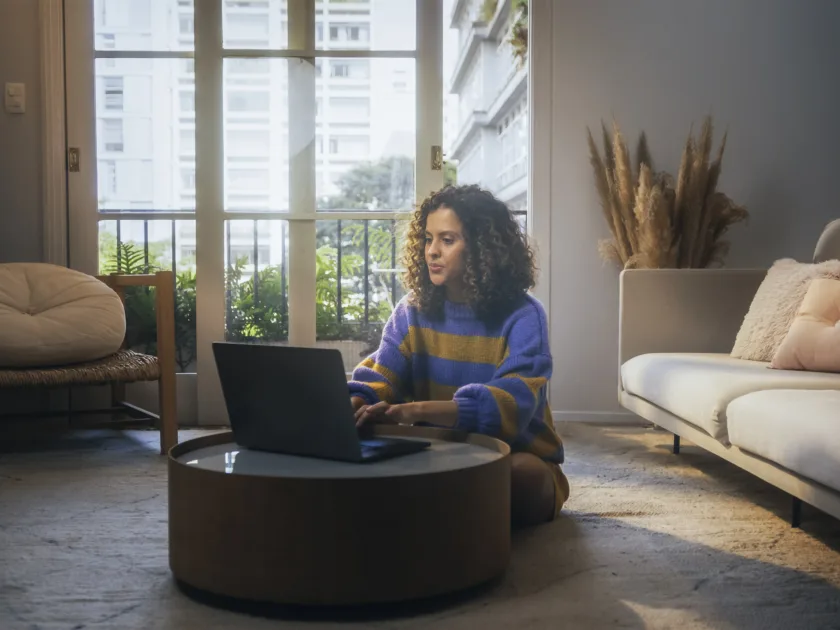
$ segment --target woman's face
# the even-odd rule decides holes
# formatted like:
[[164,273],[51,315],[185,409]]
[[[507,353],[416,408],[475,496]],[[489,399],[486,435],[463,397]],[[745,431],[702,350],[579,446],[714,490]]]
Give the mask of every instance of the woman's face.
[[464,258],[464,252],[466,245],[461,221],[453,210],[445,206],[441,206],[427,215],[425,242],[425,258],[431,281],[435,286],[446,286],[449,299],[457,299],[461,290],[465,267]]

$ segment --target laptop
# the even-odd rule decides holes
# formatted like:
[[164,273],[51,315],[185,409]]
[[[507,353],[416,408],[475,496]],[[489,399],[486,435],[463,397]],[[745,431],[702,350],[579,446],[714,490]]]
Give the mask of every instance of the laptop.
[[215,342],[212,347],[234,438],[240,446],[256,450],[353,462],[370,462],[419,452],[432,445],[428,441],[377,436],[362,440],[357,429],[341,353],[335,349],[299,347],[237,342]]

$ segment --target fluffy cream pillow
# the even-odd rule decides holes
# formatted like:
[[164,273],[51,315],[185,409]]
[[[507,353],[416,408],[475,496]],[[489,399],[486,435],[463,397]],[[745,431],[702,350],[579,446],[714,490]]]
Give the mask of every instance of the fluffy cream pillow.
[[65,267],[42,263],[0,263],[0,367],[10,368],[41,367],[90,361],[104,357],[119,350],[125,333],[125,314],[120,298],[112,289],[92,276]]
[[771,361],[771,368],[831,372],[840,372],[840,280],[826,279],[816,279],[811,281],[807,292],[787,335]]
[[840,260],[830,260],[819,264],[801,263],[791,259],[780,259],[773,264],[759,287],[737,335],[731,354],[732,358],[770,362],[787,334],[806,293],[810,282],[816,278],[840,279]]

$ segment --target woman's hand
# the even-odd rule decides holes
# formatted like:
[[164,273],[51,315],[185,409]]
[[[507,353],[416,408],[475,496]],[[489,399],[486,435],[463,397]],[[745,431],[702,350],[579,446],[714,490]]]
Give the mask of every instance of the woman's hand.
[[391,410],[405,405],[393,405],[383,401],[372,405],[363,405],[356,410],[355,418],[356,420],[356,427],[359,428],[375,424],[398,424],[395,415]]
[[457,404],[452,401],[425,401],[400,404],[390,404],[386,402],[380,402],[373,405],[363,405],[357,409],[355,417],[357,428],[375,424],[392,424],[413,425],[422,421],[436,426],[447,427],[453,427],[457,421]]

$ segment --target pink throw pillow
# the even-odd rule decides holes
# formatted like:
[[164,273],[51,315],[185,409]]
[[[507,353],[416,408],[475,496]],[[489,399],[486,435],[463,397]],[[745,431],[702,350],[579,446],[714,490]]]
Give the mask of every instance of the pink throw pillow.
[[840,372],[840,280],[816,278],[810,282],[806,294],[785,338],[774,355],[770,364],[770,368],[830,372]]

